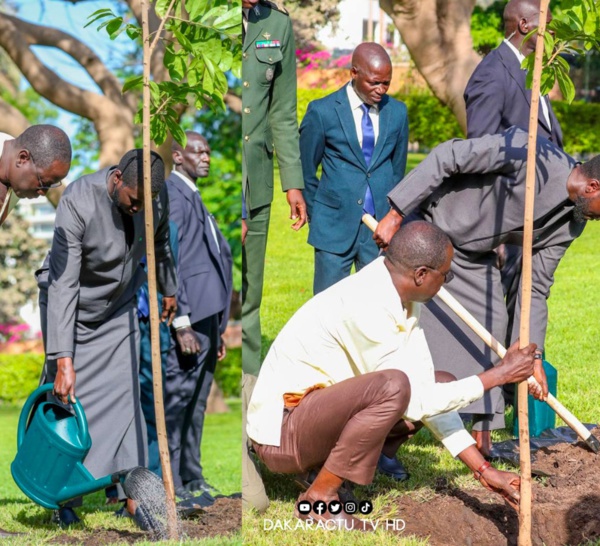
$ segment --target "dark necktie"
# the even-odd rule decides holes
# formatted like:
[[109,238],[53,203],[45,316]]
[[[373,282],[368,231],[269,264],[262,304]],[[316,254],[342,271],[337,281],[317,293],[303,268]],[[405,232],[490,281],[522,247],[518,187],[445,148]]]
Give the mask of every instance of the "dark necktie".
[[[361,106],[363,113],[361,122],[362,138],[362,149],[367,167],[369,167],[375,145],[375,136],[372,121],[369,115],[370,106],[364,103]],[[372,193],[370,188],[368,185],[364,198],[363,211],[374,216],[375,215],[375,211]]]

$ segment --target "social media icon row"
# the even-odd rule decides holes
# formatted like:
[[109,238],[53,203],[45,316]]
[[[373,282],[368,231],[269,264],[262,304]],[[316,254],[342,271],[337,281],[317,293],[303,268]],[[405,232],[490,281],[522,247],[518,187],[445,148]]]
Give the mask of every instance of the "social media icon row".
[[337,500],[331,501],[327,503],[324,501],[318,500],[311,504],[309,501],[303,500],[298,503],[298,511],[302,514],[306,515],[313,511],[317,514],[322,516],[327,510],[330,514],[335,515],[339,514],[343,509],[345,513],[350,514],[360,513],[366,515],[370,514],[373,510],[373,504],[369,501],[360,501],[357,507],[357,503],[351,501],[343,503]]

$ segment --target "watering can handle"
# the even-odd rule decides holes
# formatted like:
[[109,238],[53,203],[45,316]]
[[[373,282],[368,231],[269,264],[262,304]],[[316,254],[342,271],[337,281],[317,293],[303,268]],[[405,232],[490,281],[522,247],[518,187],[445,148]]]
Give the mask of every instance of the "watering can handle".
[[[30,414],[33,407],[40,397],[53,390],[54,383],[47,383],[37,388],[27,399],[22,409],[19,420],[17,434],[17,448],[20,448],[23,441],[29,419]],[[82,406],[77,398],[75,404],[72,404],[78,424],[81,443],[85,446],[89,441],[88,424]]]

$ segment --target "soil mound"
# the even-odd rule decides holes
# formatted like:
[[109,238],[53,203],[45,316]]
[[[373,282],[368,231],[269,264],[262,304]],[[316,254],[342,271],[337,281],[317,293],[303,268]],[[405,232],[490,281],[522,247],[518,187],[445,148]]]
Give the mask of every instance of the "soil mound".
[[[593,454],[584,443],[573,444],[559,444],[553,447],[540,449],[532,466],[532,473],[538,472],[545,477],[533,480],[532,525],[532,542],[536,545],[545,546],[578,545],[600,540],[600,492],[598,485],[600,474],[600,454]],[[413,534],[423,537],[430,537],[430,543],[435,546],[463,545],[486,546],[516,545],[518,537],[518,515],[496,495],[484,489],[466,491],[451,487],[444,481],[439,481],[434,498],[423,503],[407,496],[400,501],[401,516],[406,522],[405,534]],[[598,438],[600,432],[597,427],[592,433]]]

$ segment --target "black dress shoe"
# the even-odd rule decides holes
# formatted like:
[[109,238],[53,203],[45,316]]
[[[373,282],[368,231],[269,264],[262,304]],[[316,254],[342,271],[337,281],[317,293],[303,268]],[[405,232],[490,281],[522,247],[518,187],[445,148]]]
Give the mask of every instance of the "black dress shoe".
[[68,507],[64,507],[53,512],[52,521],[58,524],[62,527],[68,527],[74,524],[80,523],[80,519],[72,508]]
[[181,501],[177,502],[176,507],[178,514],[183,518],[190,518],[198,515],[204,512],[204,508],[210,507],[214,504],[215,500],[208,492],[204,492],[200,495],[196,496],[191,496],[188,498]]
[[392,478],[400,482],[408,480],[410,476],[400,461],[396,457],[390,458],[381,453],[377,466],[379,472]]
[[175,491],[182,489],[192,494],[192,496],[200,495],[205,492],[210,494],[215,493],[219,494],[220,491],[201,478],[190,481],[184,484],[182,488],[179,488]]
[[[305,492],[313,483],[319,471],[315,469],[295,476],[295,483]],[[351,483],[345,480],[338,491],[338,497],[342,503],[353,502],[358,505],[358,499],[354,496]]]

